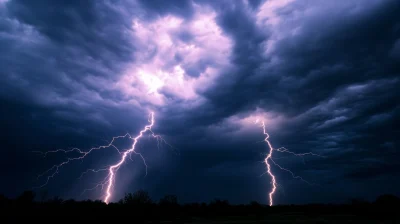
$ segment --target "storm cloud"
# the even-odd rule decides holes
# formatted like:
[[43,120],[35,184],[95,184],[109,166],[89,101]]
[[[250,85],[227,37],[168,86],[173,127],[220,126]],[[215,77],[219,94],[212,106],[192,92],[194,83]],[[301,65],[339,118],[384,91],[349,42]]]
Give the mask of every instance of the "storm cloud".
[[[255,200],[266,204],[270,181],[261,162],[267,151],[266,144],[256,142],[263,141],[262,128],[253,122],[257,119],[265,119],[272,144],[300,153],[310,151],[325,156],[299,158],[277,153],[275,161],[317,185],[307,185],[284,171],[274,168],[280,188],[275,200],[279,203],[341,202],[356,197],[371,199],[382,193],[400,194],[399,170],[400,60],[400,5],[399,1],[381,0],[319,1],[315,0],[219,1],[193,0],[159,1],[92,0],[49,1],[8,0],[0,2],[0,66],[1,142],[0,176],[8,182],[0,187],[0,192],[13,196],[42,182],[35,177],[63,157],[41,158],[31,152],[71,147],[86,148],[102,144],[117,135],[137,132],[147,121],[148,111],[155,111],[157,121],[154,130],[175,147],[157,149],[156,143],[146,139],[139,148],[148,159],[149,171],[146,178],[139,158],[120,170],[120,182],[117,195],[143,188],[156,198],[168,193],[177,194],[182,202],[211,200],[216,197],[225,198],[235,203],[244,203]],[[53,195],[78,198],[99,198],[100,189],[80,196],[82,189],[93,187],[93,183],[101,179],[101,175],[89,177],[85,180],[76,180],[85,169],[99,167],[116,160],[116,155],[106,150],[94,155],[85,163],[65,167],[45,188]]]

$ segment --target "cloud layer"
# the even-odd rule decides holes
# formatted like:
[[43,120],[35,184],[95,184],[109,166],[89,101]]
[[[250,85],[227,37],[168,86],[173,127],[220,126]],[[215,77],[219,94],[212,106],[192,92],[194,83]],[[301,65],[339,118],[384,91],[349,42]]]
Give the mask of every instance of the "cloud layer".
[[[400,184],[395,178],[399,170],[399,115],[400,5],[397,1],[374,0],[367,4],[360,0],[337,2],[282,0],[255,1],[247,0],[229,1],[185,0],[91,1],[9,0],[0,2],[0,100],[2,111],[1,128],[3,144],[0,175],[11,183],[1,187],[0,191],[12,195],[31,186],[35,175],[61,158],[55,157],[45,161],[32,155],[31,150],[47,150],[63,147],[86,147],[102,144],[113,136],[127,132],[134,133],[145,123],[149,110],[155,111],[157,120],[155,131],[165,136],[180,152],[179,156],[168,150],[159,150],[148,140],[141,147],[151,163],[148,177],[143,179],[139,171],[144,167],[137,161],[121,172],[126,182],[119,195],[143,187],[156,197],[168,193],[175,193],[184,201],[200,201],[220,197],[236,202],[259,201],[265,203],[270,186],[268,176],[259,177],[266,169],[260,162],[267,149],[264,144],[254,143],[263,139],[260,127],[253,124],[255,119],[265,119],[272,143],[277,147],[283,146],[297,152],[312,152],[323,154],[327,158],[306,158],[306,164],[299,158],[277,156],[276,161],[312,182],[318,183],[318,187],[310,186],[292,179],[290,174],[275,169],[282,190],[278,190],[276,202],[283,203],[334,202],[354,197],[372,198],[381,193],[399,193]],[[82,185],[88,186],[99,177],[80,182],[75,179],[83,169],[113,161],[115,154],[95,154],[86,165],[71,166],[59,173],[65,178],[54,179],[48,188],[51,193],[71,197],[78,197]],[[97,198],[99,191],[82,197]],[[134,176],[128,174],[131,169],[140,169]],[[61,183],[66,189],[58,189]]]

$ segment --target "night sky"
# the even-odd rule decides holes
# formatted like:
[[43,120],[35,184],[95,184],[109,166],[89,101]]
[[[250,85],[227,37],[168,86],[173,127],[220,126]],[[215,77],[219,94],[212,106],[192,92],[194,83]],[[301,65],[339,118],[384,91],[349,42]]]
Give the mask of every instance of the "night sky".
[[[127,134],[135,135],[147,124],[149,112],[154,110],[156,122],[152,130],[174,147],[163,144],[158,149],[157,141],[147,134],[138,144],[137,150],[147,159],[148,175],[140,157],[134,154],[118,172],[112,201],[116,201],[129,192],[144,189],[156,200],[167,194],[176,194],[180,202],[207,202],[215,198],[227,199],[232,203],[246,203],[256,201],[267,204],[271,184],[263,160],[268,152],[261,126],[256,120],[264,120],[274,148],[284,147],[296,153],[312,152],[323,156],[296,157],[286,153],[275,152],[273,156],[275,162],[313,184],[308,184],[275,166],[271,166],[279,186],[274,198],[276,204],[323,203],[341,203],[353,198],[372,200],[383,193],[400,194],[400,120],[400,0],[348,0],[344,1],[300,0],[136,0],[0,0],[0,151],[0,193],[12,198],[30,189],[67,199],[101,199],[104,193],[100,187],[82,194],[84,189],[95,187],[108,173],[91,173],[79,178],[84,170],[103,168],[118,161],[121,156],[112,148],[97,150],[82,161],[75,161],[61,168],[44,188],[34,189],[46,182],[46,176],[37,179],[38,175],[75,154],[52,153],[46,157],[34,152],[78,147],[83,150],[106,144],[115,136]],[[115,144],[126,150],[131,141],[124,139]]]

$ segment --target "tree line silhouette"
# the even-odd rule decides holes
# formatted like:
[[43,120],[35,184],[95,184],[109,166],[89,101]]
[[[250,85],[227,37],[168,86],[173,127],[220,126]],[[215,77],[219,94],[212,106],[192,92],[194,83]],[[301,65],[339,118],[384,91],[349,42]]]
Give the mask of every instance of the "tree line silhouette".
[[154,222],[159,222],[169,220],[174,223],[186,223],[198,218],[209,219],[215,219],[226,217],[237,220],[243,219],[262,220],[269,217],[276,217],[286,218],[290,216],[299,217],[329,217],[332,219],[343,219],[388,220],[399,219],[398,214],[400,206],[400,198],[394,195],[387,194],[379,196],[375,201],[371,202],[360,199],[351,199],[347,204],[318,204],[296,205],[280,205],[272,206],[264,205],[254,201],[247,204],[242,204],[232,205],[227,200],[215,199],[208,203],[194,203],[180,204],[176,195],[167,195],[157,201],[152,200],[148,192],[141,190],[135,192],[126,194],[122,199],[115,203],[106,204],[99,200],[89,200],[77,201],[72,199],[67,200],[57,197],[46,199],[46,194],[42,194],[37,197],[36,193],[32,191],[26,191],[16,198],[11,199],[0,194],[0,210],[4,217],[43,217],[62,216],[66,217],[71,216],[88,217],[99,219],[106,216],[121,217],[128,216],[137,220],[146,220]]

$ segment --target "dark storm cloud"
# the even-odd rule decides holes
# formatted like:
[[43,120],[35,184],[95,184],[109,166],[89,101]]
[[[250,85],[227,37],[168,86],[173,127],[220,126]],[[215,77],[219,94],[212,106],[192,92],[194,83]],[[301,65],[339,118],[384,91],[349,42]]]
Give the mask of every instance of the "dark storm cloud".
[[145,9],[143,10],[147,13],[146,17],[149,19],[153,19],[161,15],[172,14],[177,15],[183,17],[191,17],[193,13],[193,8],[192,1],[190,0],[176,0],[172,1],[154,0],[139,0],[140,5]]
[[109,61],[109,57],[113,56],[120,60],[125,61],[130,59],[132,48],[124,32],[130,29],[130,21],[123,17],[117,9],[112,7],[111,3],[94,2],[86,0],[80,1],[61,1],[55,2],[47,0],[42,0],[33,2],[31,1],[11,1],[7,6],[10,15],[22,23],[32,26],[42,34],[58,44],[65,44],[78,46],[81,50],[85,52],[85,56],[95,58],[108,66],[114,65]]
[[[223,110],[227,113],[233,113],[243,107],[260,105],[264,108],[289,114],[296,114],[304,112],[320,102],[330,97],[335,91],[344,86],[376,79],[393,78],[397,76],[398,67],[396,61],[389,59],[389,53],[395,44],[399,35],[397,10],[399,6],[398,2],[386,1],[371,9],[367,6],[364,13],[363,5],[359,5],[359,13],[352,13],[351,8],[344,12],[339,4],[330,4],[332,9],[321,6],[315,8],[316,13],[296,19],[291,15],[301,8],[301,2],[287,6],[281,19],[294,21],[281,29],[292,29],[299,27],[300,32],[296,35],[286,35],[282,32],[283,38],[277,41],[273,54],[265,56],[261,55],[262,48],[268,39],[262,36],[262,30],[256,30],[252,23],[246,24],[247,17],[242,18],[240,13],[227,13],[222,15],[221,24],[228,33],[232,33],[235,38],[235,47],[234,62],[241,69],[237,73],[221,76],[221,80],[205,94],[215,105],[236,106],[231,109]],[[328,9],[333,11],[328,13],[323,12]],[[330,21],[327,25],[325,21]],[[236,102],[226,102],[231,100]]]
[[[115,102],[122,98],[118,94],[110,92],[105,87],[114,80],[124,64],[131,60],[134,47],[128,36],[130,23],[129,18],[124,18],[119,9],[105,3],[89,1],[61,1],[56,3],[52,1],[7,1],[0,24],[9,29],[4,32],[0,39],[3,50],[1,55],[2,79],[5,88],[1,89],[2,95],[8,99],[21,100],[28,104],[38,104],[42,106],[53,108],[52,115],[75,121],[87,119],[98,123],[107,122],[105,118],[108,109],[115,107]],[[95,110],[93,105],[98,105]]]
[[[35,160],[31,150],[47,150],[62,147],[70,147],[74,146],[91,147],[97,144],[103,144],[105,139],[109,140],[118,125],[118,133],[130,131],[131,128],[135,129],[146,121],[132,118],[142,110],[123,103],[118,103],[122,98],[118,93],[109,91],[106,87],[113,82],[125,63],[132,60],[132,53],[135,49],[129,37],[131,19],[125,17],[121,8],[106,2],[82,1],[23,1],[13,0],[0,4],[0,51],[0,80],[1,84],[0,97],[2,108],[2,151],[11,156],[2,158],[2,169],[9,167],[7,176],[22,177],[9,179],[13,184],[4,187],[1,191],[17,193],[32,186],[31,180],[50,163]],[[29,175],[25,176],[27,166],[34,167],[33,162],[45,164]],[[12,190],[12,186],[19,185],[18,189]],[[124,119],[130,120],[129,125]]]
[[[293,1],[277,9],[266,20],[260,12],[266,1],[139,1],[135,3],[124,1],[35,1],[11,0],[0,6],[0,51],[1,81],[2,135],[9,155],[8,166],[29,149],[50,149],[75,146],[89,147],[99,143],[99,137],[106,139],[126,131],[135,132],[143,122],[145,102],[111,88],[128,66],[137,60],[133,54],[137,51],[148,51],[149,60],[154,58],[162,49],[155,47],[151,51],[133,38],[132,19],[137,17],[149,22],[171,15],[188,20],[193,18],[196,9],[193,3],[212,7],[216,13],[216,22],[233,44],[229,58],[230,66],[220,70],[215,81],[195,91],[204,100],[197,103],[188,102],[165,90],[159,91],[173,103],[159,106],[157,129],[178,147],[181,155],[176,157],[164,151],[165,162],[151,170],[143,186],[156,196],[175,192],[184,201],[209,200],[215,197],[224,197],[235,202],[258,200],[263,202],[269,185],[267,176],[259,177],[264,171],[262,161],[266,145],[253,143],[264,138],[257,126],[248,134],[236,121],[251,115],[258,109],[273,115],[277,125],[271,128],[271,141],[275,147],[284,146],[296,152],[314,151],[327,157],[308,157],[304,160],[277,153],[276,162],[313,182],[319,184],[318,188],[294,181],[289,174],[274,168],[279,182],[285,189],[286,197],[279,191],[277,196],[280,203],[293,203],[346,200],[353,193],[369,199],[389,188],[378,187],[398,175],[399,119],[400,2],[395,1],[371,1],[368,5],[363,1]],[[175,54],[172,63],[182,62],[188,76],[200,77],[202,72],[219,62],[206,57],[193,64],[184,64],[185,54]],[[191,43],[195,38],[191,29],[181,29],[171,35],[185,43]],[[15,173],[0,173],[7,177],[22,175],[27,168],[14,166]],[[32,166],[38,162],[26,157],[22,160]],[[14,181],[21,184],[20,191],[31,183]],[[361,183],[372,188],[358,190]],[[15,193],[9,186],[0,190]],[[399,182],[395,180],[391,184],[399,187]],[[267,23],[279,19],[275,25]],[[39,169],[43,171],[50,162]]]
[[[251,113],[257,107],[273,113],[284,114],[289,120],[278,129],[284,134],[277,133],[273,141],[301,151],[313,150],[328,155],[328,158],[320,161],[320,165],[312,166],[315,170],[321,169],[330,170],[331,176],[353,176],[369,167],[368,159],[375,159],[389,167],[398,167],[398,152],[394,150],[385,150],[383,145],[390,144],[395,150],[399,145],[398,137],[399,115],[399,69],[396,55],[400,28],[400,3],[392,1],[375,1],[368,5],[363,4],[359,1],[351,1],[345,4],[331,3],[326,5],[311,1],[304,2],[298,1],[288,5],[278,11],[283,24],[277,30],[261,29],[255,26],[254,14],[248,13],[241,7],[232,7],[220,13],[218,21],[228,35],[232,36],[235,42],[234,52],[232,59],[236,70],[227,72],[203,94],[210,102],[204,106],[209,113],[201,113],[195,120],[201,124],[214,123],[238,113]],[[279,38],[275,43],[274,50],[269,54],[264,54],[266,41],[279,34]],[[301,173],[306,168],[290,161],[284,165]],[[367,178],[382,174],[371,171],[371,175],[357,176]],[[388,171],[389,178],[393,178],[394,172]],[[336,160],[337,155],[342,159]],[[296,29],[298,33],[292,34]]]

